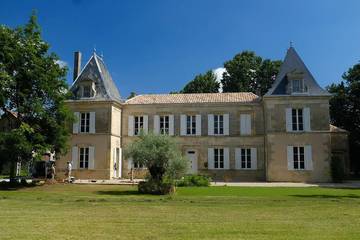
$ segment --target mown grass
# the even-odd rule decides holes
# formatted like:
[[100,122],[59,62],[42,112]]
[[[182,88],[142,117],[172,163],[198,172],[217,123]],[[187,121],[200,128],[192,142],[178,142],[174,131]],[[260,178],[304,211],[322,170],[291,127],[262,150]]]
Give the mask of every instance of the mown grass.
[[129,186],[89,185],[62,185],[58,184],[12,191],[0,191],[0,239],[359,239],[360,233],[360,190],[320,188],[271,188],[249,187],[229,187],[179,188],[176,194],[172,196],[153,196],[137,194],[136,187]]

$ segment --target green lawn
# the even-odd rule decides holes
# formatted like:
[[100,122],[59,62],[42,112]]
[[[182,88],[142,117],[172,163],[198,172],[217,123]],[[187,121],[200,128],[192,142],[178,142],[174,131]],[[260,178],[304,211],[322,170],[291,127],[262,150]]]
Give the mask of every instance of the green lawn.
[[150,196],[137,194],[135,187],[126,186],[72,185],[62,185],[58,184],[12,191],[0,191],[0,239],[107,239],[293,239],[360,239],[360,190],[317,188],[265,188],[223,187],[195,188],[179,188],[175,196]]

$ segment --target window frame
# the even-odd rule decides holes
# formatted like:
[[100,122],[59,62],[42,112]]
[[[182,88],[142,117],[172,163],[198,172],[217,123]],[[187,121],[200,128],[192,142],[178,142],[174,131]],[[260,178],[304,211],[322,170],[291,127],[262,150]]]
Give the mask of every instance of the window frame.
[[90,150],[89,152],[89,147],[79,147],[79,169],[89,169],[89,154]]
[[296,170],[303,171],[301,170],[306,170],[305,161],[305,147],[303,146],[293,146],[293,169]]
[[225,169],[225,149],[223,148],[214,148],[214,165],[214,169]]
[[81,112],[80,115],[80,133],[89,133],[90,131],[90,112]]
[[214,114],[213,117],[213,129],[214,135],[224,135],[225,130],[224,127],[224,114]]
[[186,115],[186,135],[192,136],[196,135],[196,126],[197,128],[196,119],[196,115]]
[[163,115],[159,116],[159,133],[163,135],[169,135],[170,133],[170,116],[168,115]]
[[291,128],[293,132],[301,132],[305,131],[304,128],[304,110],[301,108],[292,108],[291,111],[291,121],[292,125]]
[[251,148],[241,148],[240,153],[240,169],[252,169],[252,163]]
[[139,136],[142,129],[143,130],[144,128],[144,116],[134,116],[134,136]]

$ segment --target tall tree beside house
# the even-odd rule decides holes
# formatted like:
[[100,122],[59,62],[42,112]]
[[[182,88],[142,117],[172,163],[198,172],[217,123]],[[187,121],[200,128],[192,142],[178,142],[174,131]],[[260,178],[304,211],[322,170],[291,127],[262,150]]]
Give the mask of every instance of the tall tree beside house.
[[257,55],[252,51],[244,51],[234,56],[233,59],[224,63],[224,67],[226,70],[223,75],[222,83],[223,87],[223,92],[252,92],[256,94],[261,96],[265,94],[272,85],[278,72],[279,72],[282,61],[278,60],[273,61],[269,59],[264,59]]
[[213,72],[214,71],[209,70],[204,74],[200,74],[198,75],[184,87],[181,91],[181,93],[215,93],[219,92],[220,85],[221,84],[217,81],[216,76]]
[[350,159],[351,167],[350,165],[352,171],[359,175],[360,173],[360,162],[359,158],[360,152],[360,62],[352,67],[342,76],[343,80],[340,84],[333,84],[327,87],[328,91],[333,94],[333,95],[330,101],[330,114],[332,123],[337,126],[346,129],[349,133]]
[[[68,125],[73,121],[73,116],[66,106],[64,102],[68,97],[66,79],[67,68],[59,66],[59,58],[53,53],[49,52],[49,44],[42,39],[39,24],[38,26],[36,15],[32,14],[28,23],[24,26],[13,29],[6,26],[0,26],[0,82],[1,86],[0,91],[0,107],[3,111],[10,110],[16,112],[20,123],[17,127],[8,133],[0,132],[1,158],[2,163],[6,158],[11,164],[11,177],[14,177],[14,168],[16,161],[20,160],[24,162],[30,160],[32,153],[36,153],[37,157],[41,155],[43,151],[48,150],[55,151],[58,155],[66,152],[66,145],[69,134]],[[15,151],[10,155],[8,149],[12,149]]]

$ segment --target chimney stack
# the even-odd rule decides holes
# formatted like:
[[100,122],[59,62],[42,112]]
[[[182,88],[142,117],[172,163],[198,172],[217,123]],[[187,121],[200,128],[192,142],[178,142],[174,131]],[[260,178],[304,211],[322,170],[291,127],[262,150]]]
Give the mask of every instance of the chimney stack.
[[76,51],[75,53],[74,51],[74,66],[73,77],[73,81],[75,81],[75,79],[79,76],[81,69],[81,53],[80,51]]

